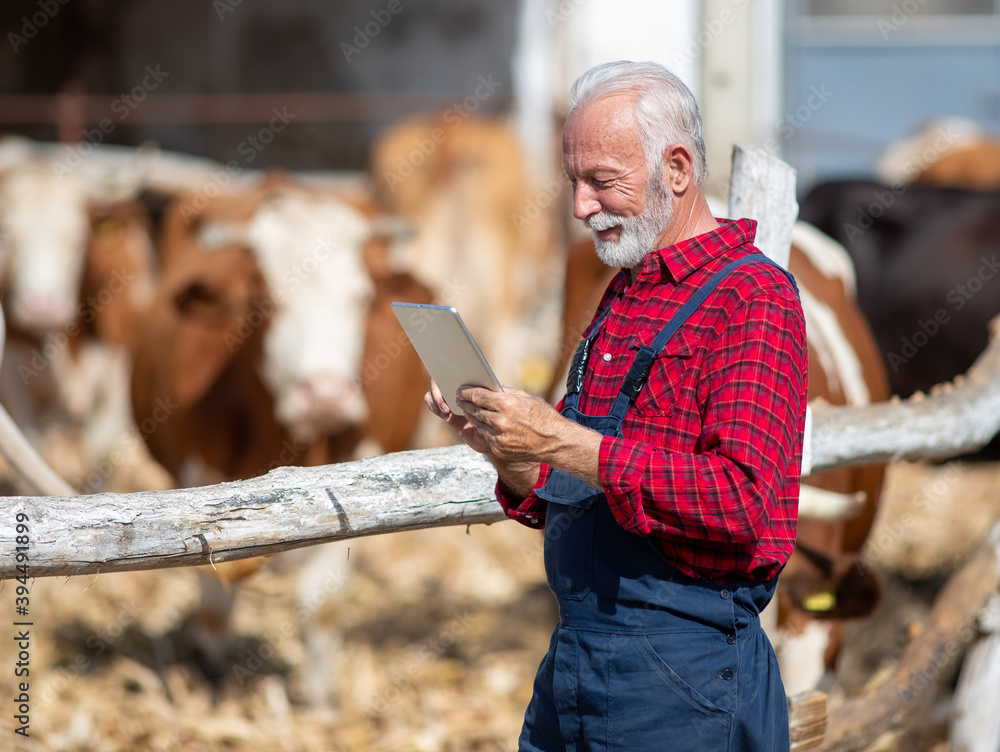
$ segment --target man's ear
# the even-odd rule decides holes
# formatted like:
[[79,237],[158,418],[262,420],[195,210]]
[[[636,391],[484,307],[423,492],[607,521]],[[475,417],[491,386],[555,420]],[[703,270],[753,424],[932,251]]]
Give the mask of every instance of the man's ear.
[[694,184],[694,167],[692,154],[688,147],[681,143],[675,143],[666,148],[663,155],[664,185],[675,195],[682,195]]

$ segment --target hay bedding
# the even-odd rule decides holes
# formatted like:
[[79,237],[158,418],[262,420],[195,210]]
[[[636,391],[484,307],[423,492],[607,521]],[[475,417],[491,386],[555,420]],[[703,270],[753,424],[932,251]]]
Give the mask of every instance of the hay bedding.
[[[303,642],[304,623],[295,596],[302,554],[276,560],[241,589],[234,614],[230,670],[213,684],[200,669],[183,625],[199,596],[197,573],[184,569],[35,581],[32,590],[31,738],[14,736],[12,712],[0,713],[0,748],[75,752],[328,751],[513,751],[534,673],[556,619],[555,605],[544,583],[539,535],[510,522],[484,527],[437,529],[352,541],[334,552],[351,576],[341,580],[310,618],[325,633],[343,641],[327,666],[338,699],[313,707],[305,702],[308,667],[313,661]],[[922,618],[939,582],[1000,514],[1000,470],[994,465],[949,467],[899,463],[891,468],[886,502],[872,538],[871,558],[890,578],[885,607],[870,622],[850,628],[835,695],[853,695],[895,660],[911,627]],[[940,749],[944,724],[937,718],[916,747],[913,735],[883,739],[878,749]],[[0,698],[13,699],[15,647],[10,638],[0,640]],[[13,614],[12,583],[6,583],[0,607]],[[892,526],[909,513],[905,536]]]

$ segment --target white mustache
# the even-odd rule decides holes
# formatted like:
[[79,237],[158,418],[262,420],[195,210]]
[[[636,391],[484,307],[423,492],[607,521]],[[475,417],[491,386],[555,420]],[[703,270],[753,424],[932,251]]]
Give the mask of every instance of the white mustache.
[[601,231],[611,229],[612,227],[621,226],[626,222],[627,218],[619,215],[615,215],[607,212],[601,212],[586,219],[585,224],[591,231]]

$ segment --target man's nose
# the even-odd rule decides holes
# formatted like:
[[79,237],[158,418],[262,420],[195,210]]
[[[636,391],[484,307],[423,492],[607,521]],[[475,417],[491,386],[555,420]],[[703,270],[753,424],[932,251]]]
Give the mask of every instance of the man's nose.
[[600,202],[596,199],[596,193],[592,187],[582,182],[578,182],[574,188],[573,205],[573,216],[579,220],[585,220],[589,217],[600,212],[602,209]]

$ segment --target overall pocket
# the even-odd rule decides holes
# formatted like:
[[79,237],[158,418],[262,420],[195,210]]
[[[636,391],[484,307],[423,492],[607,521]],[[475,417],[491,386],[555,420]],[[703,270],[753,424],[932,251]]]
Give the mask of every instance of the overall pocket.
[[[712,702],[681,676],[644,635],[618,635],[613,638],[608,694],[609,714],[609,750],[641,750],[650,752],[668,749],[672,752],[722,752],[729,750],[734,715]],[[678,666],[682,663],[695,673],[712,676],[714,668],[694,656],[686,655],[680,644],[679,650],[669,649],[667,655],[680,655]],[[684,633],[657,636],[673,643],[689,643],[693,635]],[[734,684],[721,678],[711,680]]]
[[544,533],[544,561],[549,586],[557,597],[580,601],[592,590],[594,582],[594,547],[596,508],[593,504],[597,497],[590,497],[573,506],[553,502],[549,502]]

